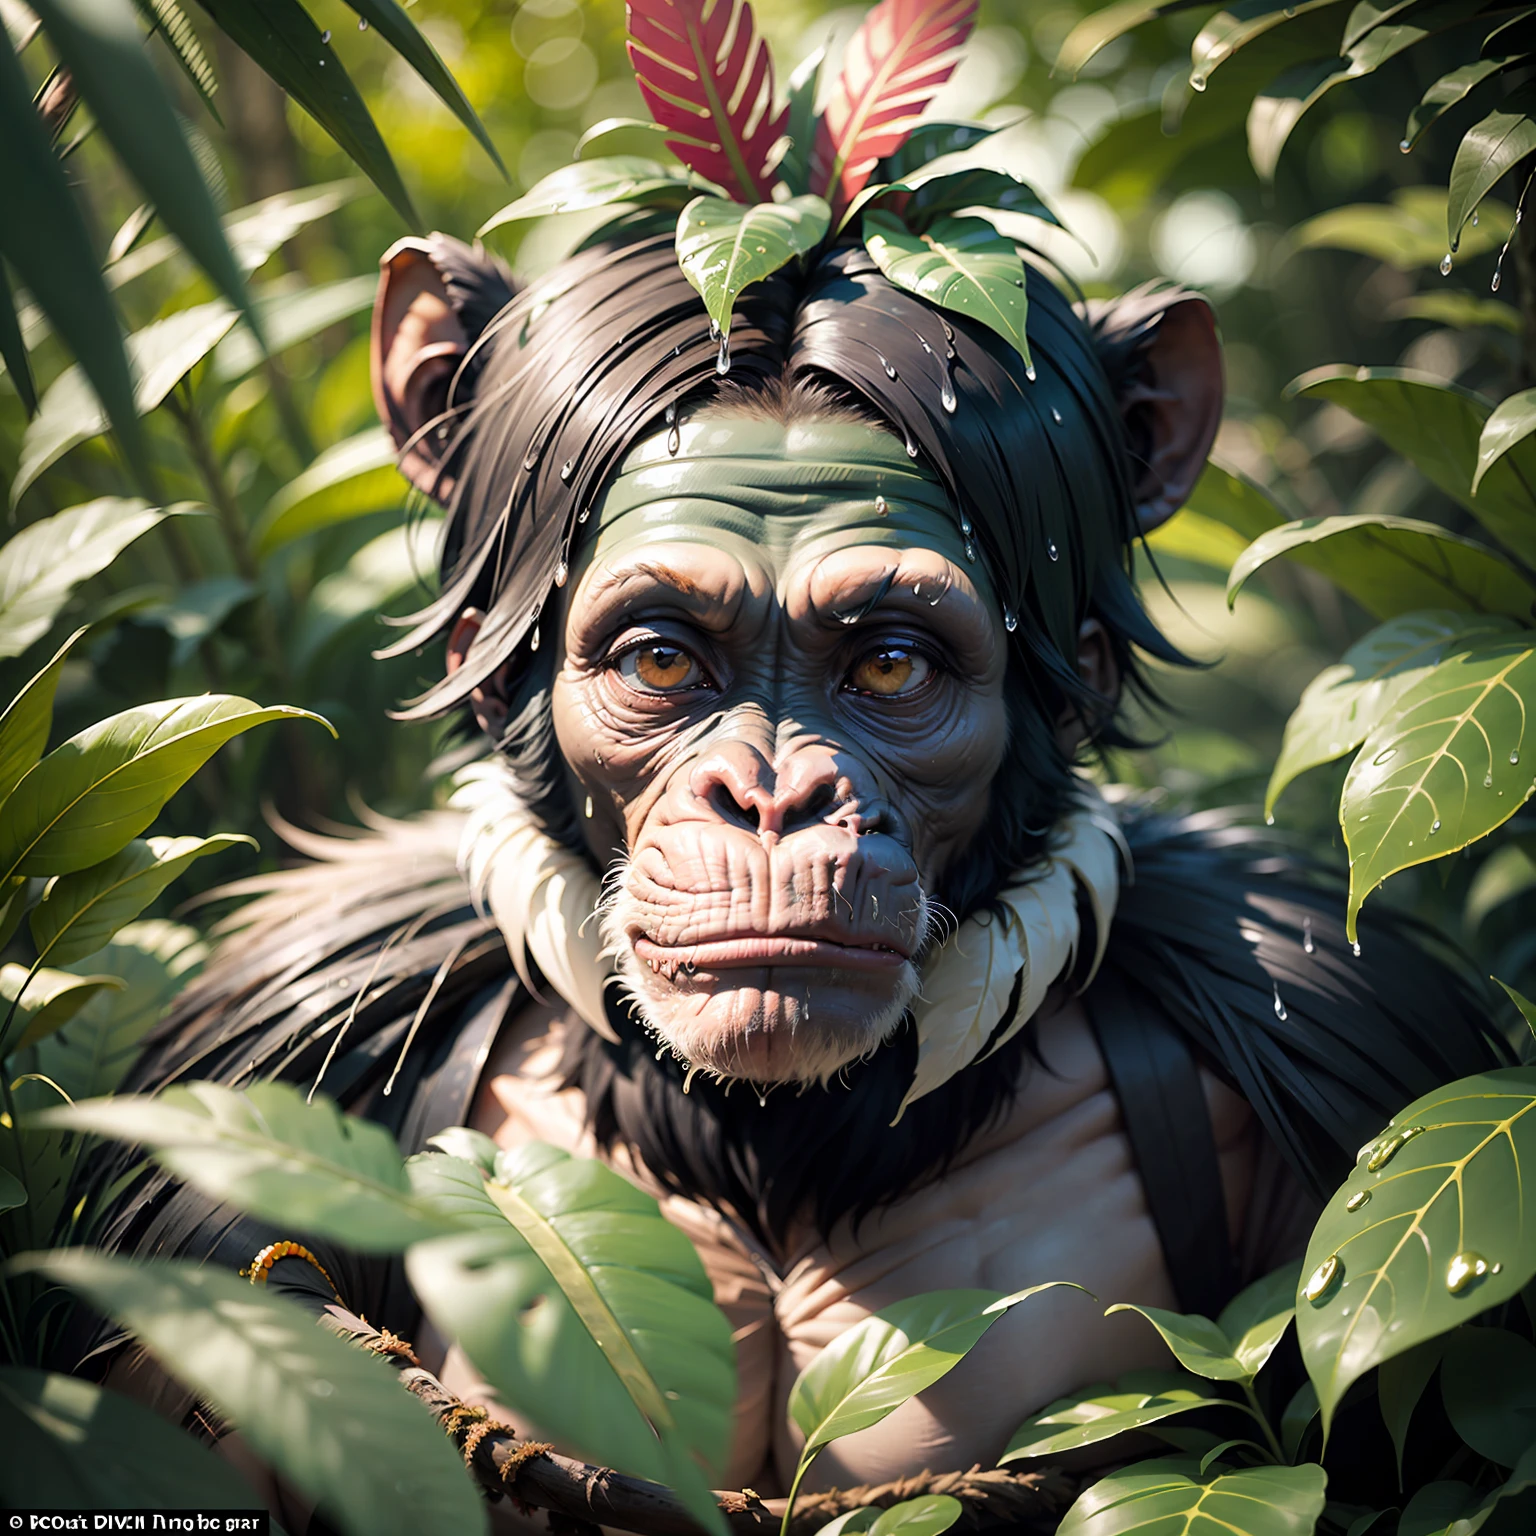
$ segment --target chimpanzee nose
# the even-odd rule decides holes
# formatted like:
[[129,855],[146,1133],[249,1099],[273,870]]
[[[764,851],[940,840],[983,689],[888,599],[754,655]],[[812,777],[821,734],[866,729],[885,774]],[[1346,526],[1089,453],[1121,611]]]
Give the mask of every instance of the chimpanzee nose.
[[833,749],[824,745],[808,745],[790,751],[776,768],[752,745],[738,742],[719,745],[693,767],[689,787],[697,802],[707,805],[724,821],[757,833],[785,836],[809,826],[839,821],[856,808],[856,797],[850,795]]

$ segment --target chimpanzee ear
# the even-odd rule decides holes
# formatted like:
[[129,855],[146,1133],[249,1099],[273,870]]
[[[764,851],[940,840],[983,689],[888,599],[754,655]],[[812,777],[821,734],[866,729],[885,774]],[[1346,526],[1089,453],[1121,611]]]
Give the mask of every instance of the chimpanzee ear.
[[375,405],[397,449],[402,450],[400,468],[415,487],[442,500],[452,489],[441,471],[441,439],[435,430],[422,431],[443,414],[452,377],[468,351],[469,339],[428,241],[409,238],[397,241],[381,258],[381,278],[373,309],[370,366]]
[[1210,453],[1223,415],[1224,377],[1220,344],[1213,312],[1205,298],[1186,290],[1146,287],[1089,311],[1097,348],[1117,393],[1133,455],[1133,492],[1141,530],[1147,533],[1171,517],[1189,497]]

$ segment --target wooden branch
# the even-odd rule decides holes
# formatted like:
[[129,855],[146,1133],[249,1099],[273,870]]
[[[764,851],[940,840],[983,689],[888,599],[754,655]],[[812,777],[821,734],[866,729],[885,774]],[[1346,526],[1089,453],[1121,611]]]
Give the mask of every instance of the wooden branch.
[[[408,1343],[377,1330],[339,1305],[330,1305],[321,1319],[332,1331],[388,1359],[398,1369],[403,1385],[426,1405],[459,1448],[481,1488],[494,1495],[507,1495],[586,1530],[598,1524],[648,1536],[702,1536],[702,1529],[670,1490],[660,1485],[564,1456],[489,1419],[483,1409],[466,1405],[419,1363]],[[1050,1536],[1078,1489],[1060,1472],[983,1471],[978,1465],[966,1472],[926,1473],[885,1484],[806,1494],[798,1499],[790,1536],[809,1536],[840,1513],[868,1505],[886,1507],[927,1493],[950,1494],[966,1506],[955,1531],[977,1532],[1007,1528],[1021,1536]],[[776,1536],[786,1502],[745,1491],[717,1491],[718,1504],[734,1536]]]

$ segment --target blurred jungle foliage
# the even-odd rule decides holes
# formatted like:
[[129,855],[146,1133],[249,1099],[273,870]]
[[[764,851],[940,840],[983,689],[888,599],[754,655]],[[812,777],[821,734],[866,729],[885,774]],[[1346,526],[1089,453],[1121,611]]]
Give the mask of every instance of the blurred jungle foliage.
[[[408,612],[429,588],[434,522],[430,507],[411,503],[376,430],[367,377],[367,314],[378,255],[409,228],[399,208],[413,204],[420,224],[467,238],[499,207],[571,158],[583,131],[604,118],[645,114],[627,59],[620,0],[420,0],[408,11],[478,113],[510,176],[358,8],[321,0],[309,8],[331,54],[356,81],[398,170],[402,196],[382,196],[334,141],[211,22],[229,8],[184,8],[194,44],[149,48],[224,219],[275,356],[268,365],[212,278],[169,238],[86,104],[59,100],[54,34],[17,0],[0,0],[6,26],[75,184],[135,357],[160,383],[139,399],[158,503],[198,505],[145,531],[50,610],[23,650],[0,661],[0,694],[9,699],[74,626],[92,626],[62,667],[52,741],[142,702],[211,690],[311,709],[336,725],[338,742],[295,720],[232,742],[164,811],[158,832],[248,832],[262,845],[192,864],[155,910],[279,856],[268,813],[306,824],[355,820],[359,804],[394,815],[428,804],[439,765],[461,745],[454,729],[393,725],[388,711],[435,675],[438,655],[375,662],[382,614]],[[1208,8],[1161,17],[1110,42],[1073,77],[1052,74],[1062,44],[1092,6],[982,0],[978,35],[932,114],[1010,124],[975,156],[1028,179],[1055,204],[1095,258],[1048,231],[1044,246],[1093,296],[1166,275],[1201,289],[1216,303],[1227,346],[1230,400],[1218,460],[1272,491],[1288,516],[1373,512],[1472,526],[1469,516],[1339,406],[1285,396],[1287,382],[1320,364],[1400,365],[1502,398],[1521,385],[1517,274],[1488,291],[1520,188],[1507,178],[1443,276],[1445,190],[1459,133],[1480,113],[1463,103],[1401,153],[1404,111],[1438,74],[1423,48],[1327,94],[1296,126],[1268,182],[1255,173],[1241,128],[1256,86],[1293,58],[1262,38],[1192,93],[1188,52]],[[1114,775],[1188,805],[1259,805],[1291,709],[1315,674],[1370,628],[1370,618],[1319,574],[1287,563],[1265,566],[1229,613],[1223,583],[1246,538],[1211,522],[1175,521],[1156,541],[1160,576],[1147,567],[1149,601],[1171,634],[1211,669],[1159,676],[1171,713],[1145,727],[1152,746],[1111,763]],[[0,471],[13,485],[13,527],[25,529],[69,507],[141,490],[44,319],[18,298],[42,412],[31,428],[10,374],[0,386]],[[1486,968],[1530,992],[1536,940],[1512,920],[1507,898],[1536,880],[1518,816],[1496,860],[1445,859],[1394,878],[1387,898],[1417,905],[1472,944]],[[846,37],[865,8],[766,0],[759,18],[781,62]],[[1343,761],[1297,780],[1279,810],[1280,822],[1342,858],[1336,815]],[[487,239],[525,273],[546,267],[586,231],[580,214],[497,230]]]

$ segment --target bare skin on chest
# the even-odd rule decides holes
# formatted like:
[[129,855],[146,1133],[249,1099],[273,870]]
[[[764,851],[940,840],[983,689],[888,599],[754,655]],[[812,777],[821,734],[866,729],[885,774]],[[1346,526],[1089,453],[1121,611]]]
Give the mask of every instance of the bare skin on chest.
[[[945,1379],[876,1426],[830,1446],[817,1463],[807,1487],[872,1483],[915,1472],[993,1463],[1015,1427],[1040,1406],[1076,1387],[1141,1367],[1170,1363],[1157,1336],[1137,1317],[1100,1315],[1112,1300],[1171,1308],[1177,1305],[1104,1067],[1079,1004],[1070,1001],[1039,1025],[1042,1063],[1030,1067],[1012,1112],[972,1144],[948,1176],[824,1241],[811,1232],[792,1238],[782,1254],[767,1254],[737,1223],[676,1195],[662,1197],[662,1210],[695,1244],[736,1333],[739,1389],[728,1485],[751,1485],[765,1494],[788,1483],[799,1448],[784,1411],[794,1377],[834,1336],[890,1302],[936,1288],[981,1287],[1007,1292],[1049,1280],[1073,1279],[1102,1300],[1065,1290],[1034,1297],[996,1325],[983,1345]],[[556,1092],[552,1075],[564,1023],[532,1008],[505,1034],[485,1069],[472,1123],[506,1147],[537,1138],[591,1156],[579,1091]],[[1256,1121],[1245,1103],[1207,1074],[1205,1081],[1234,1234],[1241,1234],[1259,1147]],[[475,1387],[457,1352],[444,1365],[458,1391]],[[644,1169],[620,1163],[621,1172],[660,1195]]]

